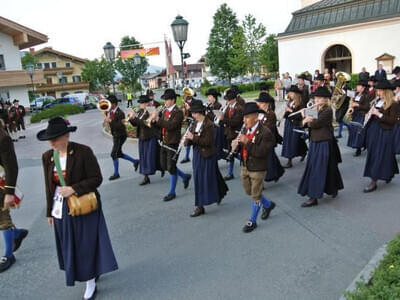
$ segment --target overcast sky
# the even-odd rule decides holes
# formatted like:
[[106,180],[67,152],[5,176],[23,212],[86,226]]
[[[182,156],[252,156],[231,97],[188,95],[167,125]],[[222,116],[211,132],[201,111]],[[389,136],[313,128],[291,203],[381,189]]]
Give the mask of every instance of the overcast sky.
[[[185,0],[154,0],[134,1],[112,0],[108,1],[100,0],[72,0],[66,1],[44,0],[1,0],[1,16],[45,34],[49,37],[49,42],[44,45],[38,45],[36,49],[46,46],[50,46],[57,50],[83,58],[93,59],[99,57],[103,54],[103,47],[108,40],[117,47],[122,37],[126,35],[133,36],[142,43],[151,43],[163,41],[165,35],[171,39],[173,47],[173,58],[174,64],[180,64],[179,51],[173,39],[170,25],[175,18],[177,14],[181,14],[189,23],[188,40],[183,51],[192,54],[189,63],[196,62],[206,51],[209,34],[213,23],[213,16],[219,6],[223,3],[227,3],[241,21],[249,13],[256,17],[257,21],[265,25],[268,33],[279,33],[285,30],[291,18],[291,13],[300,8],[300,0],[225,0],[207,0],[199,1]],[[150,58],[150,65],[165,66],[164,44],[156,43],[144,45],[148,47],[160,47],[161,56]]]

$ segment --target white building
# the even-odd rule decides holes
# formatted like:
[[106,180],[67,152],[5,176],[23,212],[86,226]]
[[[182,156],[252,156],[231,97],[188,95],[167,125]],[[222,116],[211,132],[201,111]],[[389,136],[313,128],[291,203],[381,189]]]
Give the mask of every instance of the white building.
[[[24,69],[22,69],[21,61],[20,50],[38,45],[48,41],[48,37],[45,35],[26,27],[4,18],[0,16],[0,100],[6,101],[18,99],[22,105],[29,108],[29,98],[28,91],[32,86],[31,79]],[[40,83],[44,82],[43,70],[36,70],[33,77],[33,83]]]
[[280,73],[288,72],[293,75],[308,71],[312,74],[317,69],[323,72],[324,68],[335,68],[339,71],[344,71],[350,73],[359,73],[364,66],[372,75],[376,70],[379,63],[383,64],[386,71],[390,74],[395,65],[400,65],[400,44],[398,37],[400,30],[400,0],[325,0],[319,1],[303,0],[303,5],[311,4],[293,13],[292,19],[285,32],[278,35],[279,59]]

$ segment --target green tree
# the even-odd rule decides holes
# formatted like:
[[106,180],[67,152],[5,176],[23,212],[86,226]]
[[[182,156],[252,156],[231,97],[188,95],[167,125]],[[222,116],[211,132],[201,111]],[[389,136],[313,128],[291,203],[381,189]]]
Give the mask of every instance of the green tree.
[[261,64],[263,65],[267,68],[269,72],[279,72],[279,68],[278,47],[278,43],[276,39],[276,35],[272,34],[270,34],[267,38],[265,42],[262,46],[261,53],[260,52]]
[[28,52],[25,52],[25,54],[21,59],[22,68],[25,69],[28,64],[32,64],[36,67],[39,62],[37,58]]
[[[127,88],[133,92],[139,91],[141,90],[141,86],[138,82],[141,75],[145,73],[149,64],[148,65],[148,61],[145,57],[141,57],[140,64],[135,65],[135,58],[121,59],[120,54],[115,63],[115,68],[121,73],[122,77],[121,81]],[[137,49],[142,48],[141,44],[133,37],[125,36],[121,40],[120,47],[122,50]],[[133,46],[124,47],[128,45],[132,45]]]
[[244,33],[243,29],[240,25],[232,37],[232,49],[229,53],[227,58],[229,66],[232,72],[232,74],[236,74],[241,75],[246,73],[248,69],[250,62],[251,62],[247,53],[247,42]]
[[261,64],[260,57],[260,53],[263,45],[265,41],[266,33],[266,29],[264,25],[260,23],[257,26],[256,22],[256,18],[249,13],[242,22],[243,31],[246,38],[246,48],[249,62],[248,67],[248,71],[253,76],[260,73]]
[[224,2],[213,16],[213,27],[212,27],[208,42],[208,46],[206,56],[206,64],[210,67],[211,73],[223,79],[228,79],[229,81],[234,77],[241,74],[237,70],[232,68],[232,63],[230,63],[228,57],[235,57],[233,42],[233,38],[238,28],[238,20],[235,13]]
[[82,71],[81,75],[83,80],[89,82],[90,86],[90,90],[93,91],[100,87],[101,87],[105,93],[107,90],[107,85],[112,82],[114,75],[115,77],[115,72],[111,64],[106,59],[102,58],[100,60],[96,59],[86,62],[84,66],[82,67]]

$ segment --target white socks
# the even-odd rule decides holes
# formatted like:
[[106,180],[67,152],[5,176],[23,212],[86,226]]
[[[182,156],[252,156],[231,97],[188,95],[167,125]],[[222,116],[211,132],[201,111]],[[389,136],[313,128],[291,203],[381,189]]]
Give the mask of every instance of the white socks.
[[85,299],[90,299],[93,295],[96,285],[95,280],[94,278],[86,282],[86,288],[84,296]]

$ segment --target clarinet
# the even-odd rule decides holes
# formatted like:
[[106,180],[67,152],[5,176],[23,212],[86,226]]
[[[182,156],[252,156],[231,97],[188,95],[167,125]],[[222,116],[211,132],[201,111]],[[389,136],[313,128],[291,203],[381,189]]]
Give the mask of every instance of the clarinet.
[[[240,147],[239,142],[237,146],[229,152],[226,158],[227,161],[229,161],[233,160],[235,156],[238,152]],[[238,139],[239,135],[244,134],[246,130],[246,128],[245,124],[243,124],[241,130],[239,132],[238,136],[235,138]]]
[[181,139],[177,150],[172,158],[175,161],[177,161],[179,157],[179,155],[181,151],[184,146],[184,145],[186,138],[186,134],[191,131],[192,128],[194,123],[194,119],[190,117],[187,117],[187,121],[189,122],[187,129]]

